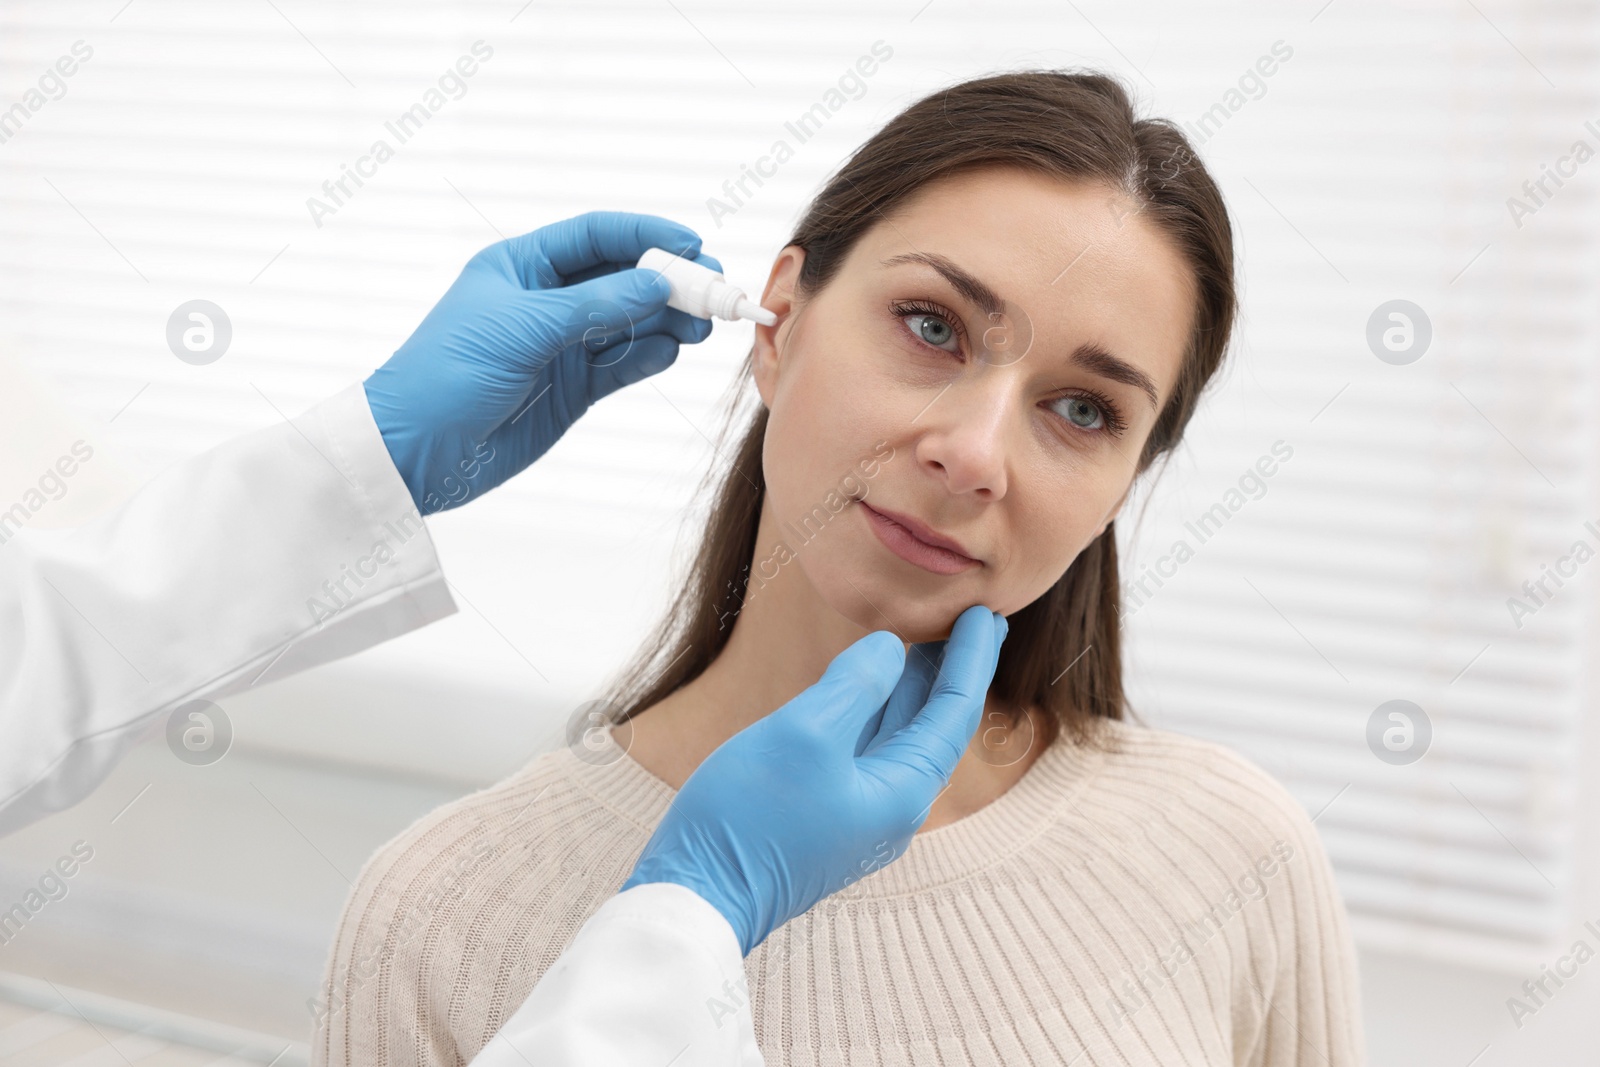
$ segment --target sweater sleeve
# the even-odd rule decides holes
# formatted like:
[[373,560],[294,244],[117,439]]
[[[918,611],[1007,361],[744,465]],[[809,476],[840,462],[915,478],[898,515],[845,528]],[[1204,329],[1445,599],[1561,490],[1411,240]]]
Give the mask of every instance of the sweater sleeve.
[[1237,1005],[1235,1061],[1240,1067],[1358,1067],[1365,1062],[1357,960],[1346,913],[1326,852],[1311,820],[1286,789],[1257,768],[1240,759],[1255,794],[1264,802],[1258,812],[1261,828],[1271,834],[1249,872],[1241,875],[1238,883],[1247,900],[1259,891],[1267,907],[1245,909],[1253,913],[1248,932],[1250,967],[1236,971]]

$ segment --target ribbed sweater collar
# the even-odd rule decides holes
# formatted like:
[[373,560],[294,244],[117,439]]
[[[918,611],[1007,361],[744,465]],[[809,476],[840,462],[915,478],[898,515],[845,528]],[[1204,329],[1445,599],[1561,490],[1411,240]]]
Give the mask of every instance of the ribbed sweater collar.
[[[903,855],[861,879],[848,891],[852,898],[884,898],[927,890],[959,880],[1000,862],[1042,834],[1104,765],[1106,752],[1101,748],[1080,746],[1063,736],[1047,747],[1013,786],[982,809],[934,830],[916,833]],[[564,772],[613,813],[639,827],[648,837],[665,813],[677,791],[614,744],[606,750],[611,760],[591,762],[567,748],[557,750],[556,760]],[[1109,722],[1111,740],[1126,725]]]

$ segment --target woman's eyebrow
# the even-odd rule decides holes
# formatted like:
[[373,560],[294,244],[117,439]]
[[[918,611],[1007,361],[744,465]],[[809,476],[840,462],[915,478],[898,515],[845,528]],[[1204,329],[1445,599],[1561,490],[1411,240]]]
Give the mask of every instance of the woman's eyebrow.
[[1092,342],[1086,342],[1078,347],[1071,358],[1072,362],[1102,377],[1138,388],[1145,393],[1152,409],[1159,409],[1157,386],[1144,372]]
[[912,252],[897,255],[883,261],[882,266],[892,266],[904,263],[919,263],[931,267],[938,272],[959,292],[970,302],[976,305],[987,315],[1000,315],[1003,311],[1005,302],[998,294],[979,279],[943,256],[931,253]]
[[[987,315],[1001,315],[1006,302],[988,285],[947,258],[933,253],[911,252],[897,255],[881,262],[885,267],[908,263],[927,265],[940,273],[953,288]],[[1146,394],[1152,408],[1158,408],[1158,389],[1149,376],[1133,365],[1092,342],[1086,342],[1074,351],[1070,362],[1109,380],[1137,387]]]

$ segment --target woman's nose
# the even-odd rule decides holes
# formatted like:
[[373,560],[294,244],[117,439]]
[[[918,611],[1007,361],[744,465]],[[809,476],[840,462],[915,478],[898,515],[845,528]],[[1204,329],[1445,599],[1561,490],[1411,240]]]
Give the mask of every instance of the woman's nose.
[[993,500],[1004,495],[1007,483],[1007,431],[1016,418],[1016,398],[1009,395],[1001,375],[980,375],[969,381],[952,384],[916,421],[927,424],[916,448],[918,461],[928,465],[944,478],[948,490],[953,494],[978,493]]

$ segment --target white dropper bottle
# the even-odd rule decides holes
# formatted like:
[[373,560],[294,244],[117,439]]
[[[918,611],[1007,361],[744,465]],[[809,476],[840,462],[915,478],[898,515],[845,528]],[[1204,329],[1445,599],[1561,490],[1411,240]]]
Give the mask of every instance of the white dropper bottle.
[[642,255],[637,264],[638,268],[658,271],[672,286],[668,306],[701,318],[717,317],[726,320],[747,319],[770,326],[777,325],[777,315],[747,297],[743,291],[727,282],[721,273],[660,248],[650,248]]

